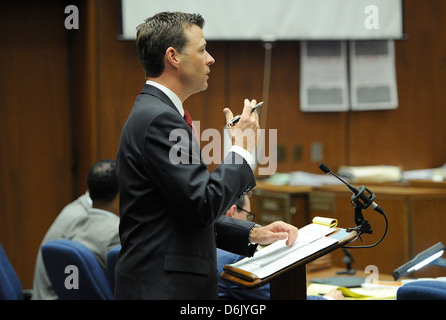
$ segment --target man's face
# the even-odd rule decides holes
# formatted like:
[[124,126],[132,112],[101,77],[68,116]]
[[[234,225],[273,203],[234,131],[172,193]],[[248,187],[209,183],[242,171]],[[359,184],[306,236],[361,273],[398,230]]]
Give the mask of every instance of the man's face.
[[188,39],[188,42],[183,51],[179,56],[181,60],[179,71],[180,79],[189,95],[202,91],[207,89],[208,85],[207,81],[209,77],[208,75],[210,71],[210,65],[215,62],[214,58],[206,51],[206,42],[204,38],[202,30],[197,25],[193,25],[185,29],[185,34]]
[[[244,209],[242,210],[240,210],[236,209],[234,214],[234,218],[247,221],[247,212],[246,211],[249,212],[251,209],[249,196],[245,195],[245,203],[242,209]],[[243,210],[246,210],[245,212]]]

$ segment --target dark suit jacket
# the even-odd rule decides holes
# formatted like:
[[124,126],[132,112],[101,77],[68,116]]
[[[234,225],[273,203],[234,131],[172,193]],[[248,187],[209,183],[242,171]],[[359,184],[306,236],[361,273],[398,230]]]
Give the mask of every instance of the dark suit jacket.
[[[226,250],[247,256],[253,254],[255,248],[247,243],[252,223],[220,216],[242,195],[255,186],[255,180],[251,169],[244,159],[232,151],[211,175],[206,165],[201,160],[201,152],[193,134],[170,99],[159,89],[146,84],[137,98],[122,132],[117,157],[117,168],[120,187],[120,235],[122,248],[116,266],[116,299],[214,299],[218,297],[217,280],[216,245]],[[194,150],[188,146],[196,146]]]

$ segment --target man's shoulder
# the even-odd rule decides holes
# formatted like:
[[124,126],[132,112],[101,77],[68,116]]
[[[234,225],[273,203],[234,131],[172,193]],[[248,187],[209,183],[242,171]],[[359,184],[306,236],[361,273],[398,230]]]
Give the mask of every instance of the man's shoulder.
[[178,111],[167,102],[159,97],[154,95],[146,94],[140,94],[136,99],[129,116],[129,121],[138,122],[143,122],[147,123],[151,119],[157,116],[163,115],[163,114],[167,115],[172,114],[176,117],[181,117]]

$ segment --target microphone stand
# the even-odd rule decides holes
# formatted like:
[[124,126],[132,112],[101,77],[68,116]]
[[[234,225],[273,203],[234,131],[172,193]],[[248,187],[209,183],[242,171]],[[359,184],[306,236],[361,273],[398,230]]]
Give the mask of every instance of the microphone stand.
[[351,185],[347,183],[338,176],[331,171],[325,164],[321,163],[319,167],[322,171],[335,177],[345,184],[350,190],[353,194],[351,198],[350,204],[355,208],[355,219],[354,219],[356,227],[346,229],[347,232],[356,231],[359,238],[363,242],[361,235],[365,233],[368,234],[372,234],[373,231],[369,222],[363,217],[362,211],[370,207],[379,213],[384,217],[386,224],[384,233],[380,240],[375,243],[371,245],[357,246],[345,246],[342,248],[370,248],[375,246],[379,244],[386,237],[388,229],[388,220],[382,208],[375,203],[374,202],[376,195],[364,186],[362,186],[358,189]]
[[362,243],[363,242],[361,235],[364,233],[368,234],[372,234],[373,231],[369,222],[364,217],[361,210],[367,209],[373,202],[376,197],[371,191],[363,186],[358,189],[358,194],[352,196],[350,204],[354,207],[355,211],[354,219],[356,227],[347,229],[347,232],[356,231]]
[[362,212],[362,209],[358,207],[355,207],[355,221],[356,227],[346,229],[347,232],[356,231],[359,238],[360,238],[361,242],[363,241],[361,236],[363,233],[372,234],[373,231],[370,224],[368,220],[364,219]]
[[[346,229],[347,232],[356,231],[359,238],[363,242],[361,235],[365,233],[368,234],[372,234],[373,231],[368,221],[363,217],[362,210],[368,208],[372,204],[375,197],[373,193],[363,186],[360,186],[358,195],[353,195],[352,198],[351,204],[355,209],[355,221],[356,227]],[[376,211],[380,213],[385,219],[385,228],[384,233],[380,240],[375,243],[371,245],[357,246],[345,246],[342,248],[350,248],[355,249],[366,248],[370,248],[375,246],[382,242],[386,236],[388,231],[388,220],[383,210],[379,207],[377,207]],[[368,191],[369,196],[364,195],[364,191]],[[365,199],[365,202],[360,201]]]
[[346,264],[346,269],[344,270],[338,271],[335,273],[339,274],[343,274],[354,275],[356,272],[356,270],[352,268],[352,263],[355,262],[355,261],[348,249],[342,248],[345,254],[344,259],[343,257],[342,262]]

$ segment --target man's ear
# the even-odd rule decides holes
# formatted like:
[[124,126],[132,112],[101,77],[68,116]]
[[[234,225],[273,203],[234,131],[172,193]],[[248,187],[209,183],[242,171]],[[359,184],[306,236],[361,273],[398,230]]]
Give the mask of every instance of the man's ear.
[[233,205],[227,210],[226,215],[227,216],[233,218],[234,218],[236,210],[237,210],[237,206],[235,204]]
[[177,50],[172,47],[169,47],[166,51],[165,58],[166,56],[166,63],[167,63],[173,67],[178,69],[178,65],[180,61]]

